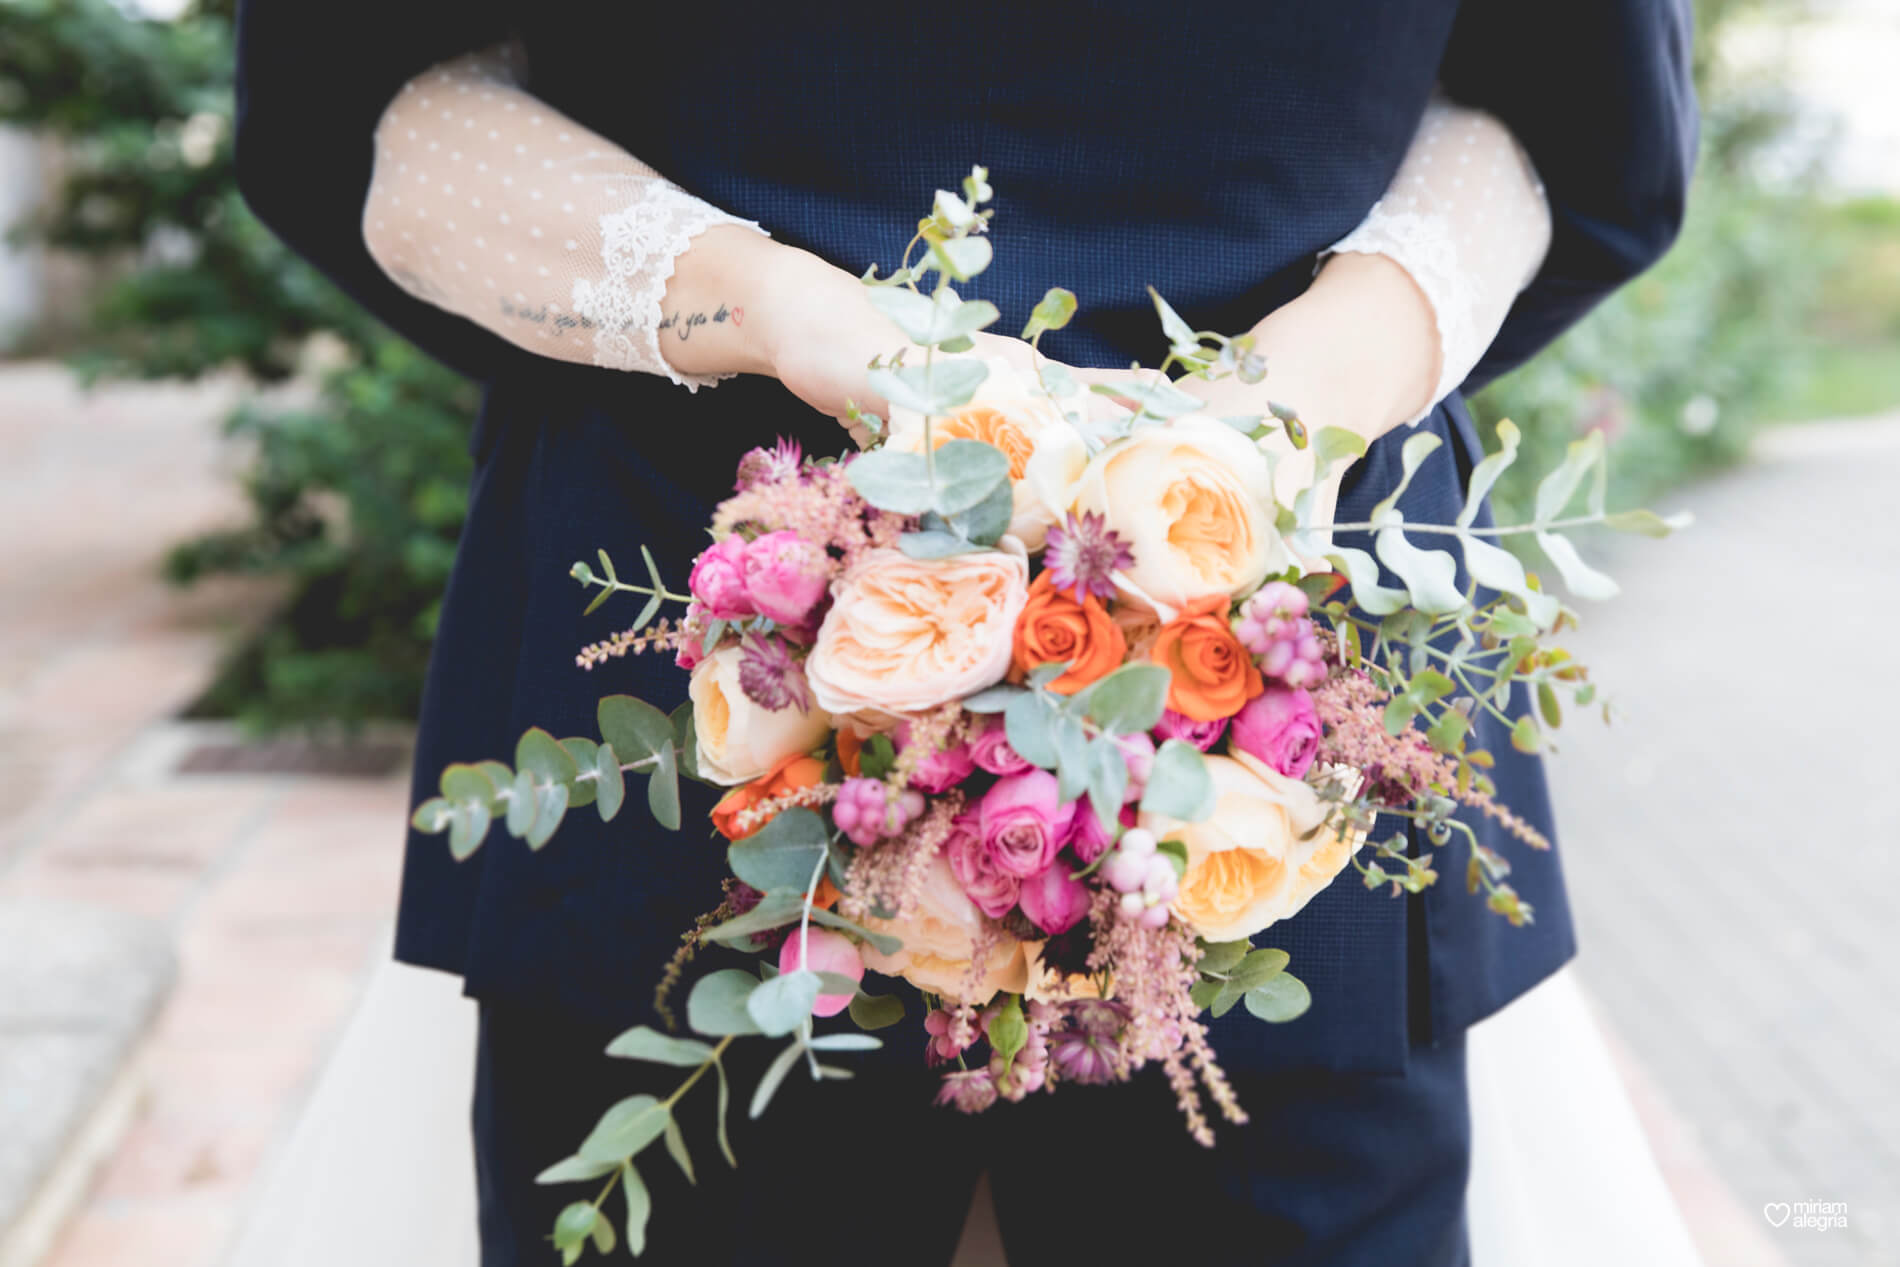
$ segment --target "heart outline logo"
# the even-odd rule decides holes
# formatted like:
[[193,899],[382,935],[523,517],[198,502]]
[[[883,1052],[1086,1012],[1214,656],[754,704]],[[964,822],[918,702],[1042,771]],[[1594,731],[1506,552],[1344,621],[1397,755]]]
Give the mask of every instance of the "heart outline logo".
[[731,318],[735,326],[742,326],[744,318],[745,312],[744,308],[739,306],[733,306],[730,311]]
[[1772,1227],[1779,1228],[1787,1222],[1792,1212],[1790,1203],[1785,1202],[1769,1202],[1763,1206],[1763,1215]]

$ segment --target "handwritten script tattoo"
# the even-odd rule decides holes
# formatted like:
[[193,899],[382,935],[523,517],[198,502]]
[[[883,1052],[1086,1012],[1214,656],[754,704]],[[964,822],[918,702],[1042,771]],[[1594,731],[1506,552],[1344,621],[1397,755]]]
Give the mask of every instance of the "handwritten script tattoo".
[[673,314],[664,316],[658,327],[661,331],[670,330],[675,332],[681,341],[688,340],[694,330],[709,323],[725,324],[729,321],[739,325],[740,321],[736,314],[744,311],[731,309],[722,302],[715,311],[709,314],[703,311],[688,313],[677,311]]

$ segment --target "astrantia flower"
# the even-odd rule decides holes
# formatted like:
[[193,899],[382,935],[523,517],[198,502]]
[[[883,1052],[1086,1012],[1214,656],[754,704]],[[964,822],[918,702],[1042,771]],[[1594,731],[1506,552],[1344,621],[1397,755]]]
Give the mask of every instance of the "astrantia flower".
[[950,1106],[966,1114],[978,1113],[992,1106],[997,1098],[997,1090],[987,1068],[947,1074],[944,1078],[935,1098],[935,1103],[940,1106]]
[[749,699],[768,711],[780,711],[792,705],[803,711],[811,708],[809,689],[802,669],[784,642],[772,637],[749,637],[744,641],[738,673],[740,688]]
[[1065,516],[1063,523],[1050,528],[1047,535],[1044,562],[1056,590],[1071,591],[1078,604],[1087,593],[1106,601],[1118,593],[1111,578],[1114,572],[1134,566],[1134,556],[1128,542],[1108,528],[1103,514],[1088,513],[1078,516],[1071,512]]
[[736,491],[744,491],[758,485],[787,482],[800,477],[803,460],[802,448],[797,440],[781,437],[771,449],[760,447],[752,449],[742,458],[738,467],[735,487]]
[[1061,1079],[1081,1084],[1103,1084],[1114,1080],[1118,1066],[1125,1058],[1121,1056],[1118,1041],[1113,1037],[1073,1031],[1059,1034],[1050,1039],[1050,1060]]

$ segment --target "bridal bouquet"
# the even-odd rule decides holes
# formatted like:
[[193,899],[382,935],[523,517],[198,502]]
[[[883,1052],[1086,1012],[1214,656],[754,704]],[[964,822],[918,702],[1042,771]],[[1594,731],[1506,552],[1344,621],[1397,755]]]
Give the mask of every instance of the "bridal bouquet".
[[[749,1098],[754,1117],[801,1063],[815,1080],[849,1075],[826,1061],[872,1047],[907,1008],[892,978],[915,987],[929,1036],[923,1060],[944,1070],[938,1102],[969,1114],[1072,1084],[1112,1083],[1159,1064],[1196,1139],[1212,1143],[1209,1115],[1246,1120],[1209,1044],[1205,1018],[1241,1006],[1266,1023],[1292,1020],[1311,1002],[1283,951],[1253,942],[1352,867],[1368,887],[1417,892],[1437,878],[1434,858],[1375,828],[1411,819],[1433,845],[1465,844],[1468,887],[1513,924],[1531,919],[1500,858],[1452,814],[1462,804],[1497,819],[1533,848],[1547,843],[1494,796],[1490,754],[1466,744],[1474,715],[1494,712],[1526,750],[1595,692],[1584,667],[1547,641],[1571,616],[1496,538],[1531,533],[1573,593],[1604,598],[1615,586],[1583,562],[1561,530],[1590,522],[1660,535],[1674,525],[1645,512],[1606,515],[1602,438],[1581,440],[1540,486],[1532,524],[1475,528],[1478,503],[1515,454],[1516,430],[1471,472],[1466,511],[1451,525],[1404,523],[1397,499],[1438,438],[1421,432],[1403,445],[1404,479],[1361,525],[1318,521],[1327,473],[1365,450],[1350,432],[1307,428],[1282,405],[1256,417],[1211,417],[1168,371],[1259,382],[1265,370],[1246,341],[1193,330],[1156,296],[1171,353],[1157,371],[1086,389],[1058,365],[965,355],[999,311],[953,290],[989,263],[985,172],[977,168],[957,193],[941,192],[898,273],[864,282],[915,347],[873,364],[869,380],[890,404],[870,452],[814,459],[789,442],[747,454],[684,588],[670,591],[647,554],[644,583],[623,581],[607,553],[572,570],[581,585],[645,597],[629,629],[580,653],[581,668],[630,653],[670,653],[690,676],[690,704],[671,716],[627,695],[599,701],[599,739],[527,732],[513,761],[450,766],[413,821],[467,857],[496,823],[540,849],[572,808],[616,816],[636,775],[655,820],[679,829],[681,776],[730,788],[711,814],[733,872],[716,910],[688,932],[660,990],[660,1011],[697,948],[709,942],[759,954],[758,966],[708,972],[685,995],[686,1036],[640,1026],[618,1037],[608,1054],[683,1067],[678,1092],[622,1100],[543,1182],[605,1181],[597,1197],[568,1206],[554,1232],[568,1262],[616,1240],[600,1206],[616,1182],[625,1192],[629,1249],[641,1250],[649,1202],[634,1159],[656,1140],[692,1175],[673,1105],[712,1070],[721,1100],[719,1146],[726,1156],[724,1052],[742,1036],[784,1044]],[[1052,289],[1023,331],[1030,345],[1071,319],[1075,297]],[[1275,466],[1310,446],[1314,475],[1287,505],[1276,496]],[[1376,556],[1331,542],[1339,528],[1373,533]],[[1421,543],[1456,537],[1472,584],[1459,586],[1453,556]],[[1518,683],[1537,699],[1537,716],[1506,715]],[[1585,513],[1564,515],[1587,479]]]

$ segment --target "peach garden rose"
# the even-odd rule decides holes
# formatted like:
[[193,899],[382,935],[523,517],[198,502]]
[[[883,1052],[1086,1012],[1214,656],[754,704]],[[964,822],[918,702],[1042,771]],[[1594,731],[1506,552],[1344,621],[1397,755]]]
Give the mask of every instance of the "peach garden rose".
[[962,697],[999,682],[1010,668],[1015,624],[1027,598],[1028,566],[1022,546],[1006,536],[998,549],[936,559],[913,559],[892,548],[871,551],[834,586],[834,598],[804,668],[815,698],[828,713],[841,714],[872,710],[888,713],[916,712]]
[[1106,515],[1108,526],[1131,544],[1135,561],[1123,574],[1131,597],[1178,610],[1197,598],[1242,593],[1294,562],[1276,528],[1272,476],[1265,456],[1255,443],[1218,419],[1193,415],[1174,419],[1167,426],[1144,426],[1098,453],[1081,479],[1074,509]]
[[920,989],[981,1006],[999,991],[1021,992],[1029,982],[1029,957],[1024,943],[1006,934],[998,934],[975,992],[964,998],[972,954],[984,917],[963,890],[946,857],[941,852],[931,860],[913,910],[895,920],[865,919],[867,927],[899,938],[904,945],[893,954],[885,955],[868,943],[861,947],[864,963],[874,971],[905,978]]
[[1325,821],[1325,809],[1316,792],[1304,782],[1284,776],[1246,753],[1205,758],[1217,795],[1215,811],[1206,821],[1186,823],[1156,815],[1143,815],[1142,823],[1161,838],[1181,840],[1188,848],[1188,863],[1172,907],[1177,914],[1208,942],[1245,939],[1298,912],[1344,868],[1360,840],[1324,829],[1310,839],[1300,839]]
[[787,757],[818,746],[830,729],[830,717],[820,706],[802,710],[795,702],[779,710],[765,709],[745,695],[738,682],[742,648],[731,644],[697,664],[688,683],[697,737],[696,757],[700,773],[715,783],[730,786],[747,783],[767,773]]

